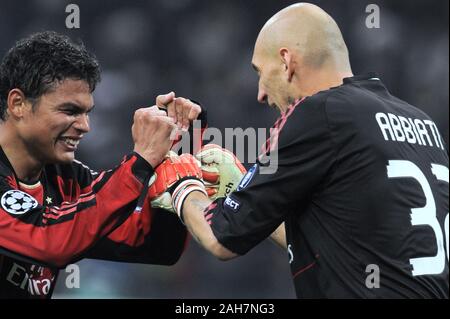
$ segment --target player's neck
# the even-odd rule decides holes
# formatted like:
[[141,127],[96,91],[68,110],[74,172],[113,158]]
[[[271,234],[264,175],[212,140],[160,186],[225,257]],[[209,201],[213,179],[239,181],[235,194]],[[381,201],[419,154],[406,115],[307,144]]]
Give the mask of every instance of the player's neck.
[[330,89],[334,87],[337,87],[343,84],[343,79],[348,77],[352,77],[353,73],[349,70],[340,71],[332,70],[324,70],[320,72],[311,73],[311,77],[303,83],[303,90],[304,96],[310,96],[315,94],[321,91],[325,91]]
[[22,182],[34,182],[39,179],[44,165],[29,153],[27,148],[23,141],[16,136],[8,127],[8,123],[2,123],[0,126],[0,144],[5,154],[13,168],[16,175]]

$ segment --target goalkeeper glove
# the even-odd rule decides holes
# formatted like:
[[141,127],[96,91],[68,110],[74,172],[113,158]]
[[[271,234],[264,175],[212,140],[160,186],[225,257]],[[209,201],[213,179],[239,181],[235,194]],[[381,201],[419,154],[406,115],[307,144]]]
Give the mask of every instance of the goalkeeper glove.
[[207,195],[203,182],[201,181],[202,173],[199,167],[198,162],[191,154],[183,154],[179,156],[175,153],[171,151],[163,162],[155,168],[155,173],[150,181],[151,186],[148,195],[151,202],[151,206],[157,208],[162,208],[176,213],[180,216],[182,205],[185,198],[193,191],[199,191]]
[[221,197],[225,197],[235,191],[244,175],[246,170],[235,155],[231,152],[214,144],[208,144],[202,148],[200,152],[196,154],[196,158],[201,162],[201,167],[203,179],[209,198],[213,200]]

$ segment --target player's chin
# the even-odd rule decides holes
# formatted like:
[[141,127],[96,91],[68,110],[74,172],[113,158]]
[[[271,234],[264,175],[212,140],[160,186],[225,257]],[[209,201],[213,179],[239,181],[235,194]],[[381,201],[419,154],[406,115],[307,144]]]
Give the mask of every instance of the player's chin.
[[62,142],[58,142],[55,146],[54,151],[54,162],[60,164],[69,164],[74,160],[75,156],[76,147],[69,146]]
[[74,152],[64,151],[66,152],[58,152],[55,157],[56,158],[55,162],[59,164],[68,164],[72,163],[75,158],[75,156]]
[[277,110],[275,109],[279,109],[279,108],[276,103],[270,102],[268,101],[267,105],[271,108]]
[[278,104],[274,103],[271,105],[270,106],[271,108],[278,111],[282,113],[283,112],[285,111],[285,108],[284,108]]
[[281,106],[280,108],[280,103],[274,100],[268,99],[267,101],[267,105],[271,108],[275,110],[281,110],[282,108]]

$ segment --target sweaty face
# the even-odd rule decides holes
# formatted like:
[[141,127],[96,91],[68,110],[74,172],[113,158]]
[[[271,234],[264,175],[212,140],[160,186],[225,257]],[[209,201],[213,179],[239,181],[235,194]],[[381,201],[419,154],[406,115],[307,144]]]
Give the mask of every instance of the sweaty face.
[[277,108],[283,113],[291,103],[291,99],[288,92],[289,84],[285,71],[284,65],[280,59],[276,59],[262,54],[256,49],[252,61],[252,65],[258,74],[259,78],[258,93],[258,101],[261,103],[266,103],[273,108]]
[[93,98],[88,85],[85,81],[67,79],[57,84],[54,89],[41,96],[36,102],[36,104],[33,111],[30,106],[24,113],[23,121],[20,126],[20,134],[29,154],[44,165],[50,163],[70,163],[74,158],[74,153],[83,135],[89,131],[89,122],[88,113],[93,109]]

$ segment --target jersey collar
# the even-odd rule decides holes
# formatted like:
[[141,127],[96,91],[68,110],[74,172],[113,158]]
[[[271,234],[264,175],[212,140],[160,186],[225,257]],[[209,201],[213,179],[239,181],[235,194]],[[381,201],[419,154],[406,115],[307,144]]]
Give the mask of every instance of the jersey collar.
[[343,79],[343,83],[346,84],[367,80],[380,81],[380,79],[377,74],[378,73],[372,72],[370,72],[368,73],[351,77],[348,77]]

